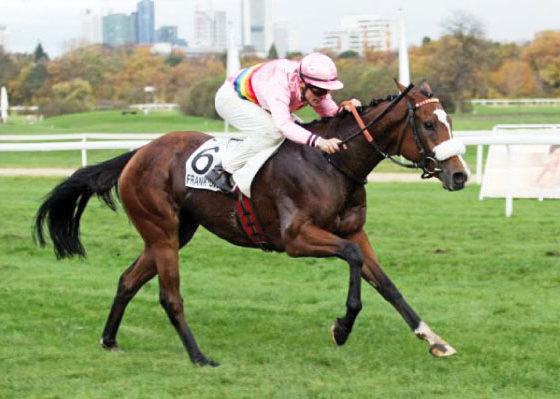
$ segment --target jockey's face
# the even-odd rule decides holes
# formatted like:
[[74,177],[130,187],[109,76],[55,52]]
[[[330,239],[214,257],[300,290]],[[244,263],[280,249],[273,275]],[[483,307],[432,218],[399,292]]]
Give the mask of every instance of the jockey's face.
[[311,85],[307,85],[303,82],[301,82],[300,87],[302,91],[302,98],[306,100],[312,107],[318,106],[322,100],[329,92],[328,90],[316,87]]

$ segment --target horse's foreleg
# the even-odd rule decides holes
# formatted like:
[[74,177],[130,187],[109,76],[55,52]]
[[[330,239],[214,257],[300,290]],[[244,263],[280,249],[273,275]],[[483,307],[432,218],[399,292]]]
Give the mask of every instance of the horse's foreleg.
[[156,272],[156,265],[151,255],[145,251],[130,267],[123,272],[119,280],[117,292],[112,305],[103,333],[100,343],[104,348],[112,350],[118,349],[116,338],[117,332],[127,305],[134,296],[145,283],[155,276]]
[[362,308],[361,297],[361,270],[363,259],[361,252],[357,245],[351,242],[319,228],[313,225],[306,224],[301,227],[297,236],[286,242],[286,251],[288,255],[296,257],[303,256],[313,256],[318,257],[337,256],[347,261],[350,268],[350,275],[348,292],[346,304],[346,313],[344,317],[336,319],[334,324],[331,328],[331,335],[334,342],[339,345],[343,345],[349,337],[354,324],[355,320]]
[[181,338],[183,344],[187,351],[192,362],[196,364],[205,365],[218,366],[219,364],[206,358],[199,348],[184,316],[183,300],[180,294],[180,285],[178,255],[178,250],[176,247],[167,245],[159,245],[154,251],[159,279],[160,289],[160,303],[165,310],[172,324]]
[[364,263],[362,269],[362,276],[369,283],[399,312],[418,338],[427,341],[430,346],[430,353],[437,357],[450,356],[456,353],[456,350],[431,330],[429,326],[423,321],[419,317],[405,300],[397,288],[382,269],[377,259],[377,257],[370,243],[366,233],[363,230],[347,238],[351,241],[355,242],[361,250],[364,256]]

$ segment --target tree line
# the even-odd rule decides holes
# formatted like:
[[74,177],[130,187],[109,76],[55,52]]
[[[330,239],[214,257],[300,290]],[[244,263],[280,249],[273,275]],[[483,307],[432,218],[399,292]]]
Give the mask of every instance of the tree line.
[[[103,108],[117,108],[146,101],[145,86],[153,86],[157,102],[179,102],[183,113],[216,117],[213,105],[214,93],[225,78],[225,54],[214,54],[193,58],[179,52],[164,56],[151,53],[149,47],[135,47],[130,45],[114,48],[97,45],[76,49],[52,60],[39,44],[32,54],[5,53],[0,47],[0,84],[8,88],[11,104],[39,105],[41,113],[47,116]],[[425,37],[421,45],[409,48],[411,79],[416,82],[426,79],[449,111],[468,111],[467,98],[485,98],[554,97],[560,96],[560,31],[539,31],[532,41],[523,44],[493,42],[485,37],[483,27],[467,15],[457,15],[447,21],[444,35],[435,41]],[[337,101],[353,97],[366,101],[395,93],[393,78],[398,77],[398,54],[394,52],[366,51],[362,57],[350,51],[337,55],[324,51],[335,59],[341,80],[345,83],[344,89],[333,93]],[[242,66],[264,61],[256,56],[243,56]],[[296,59],[302,57],[301,52],[287,55]],[[276,52],[271,50],[268,57],[275,58]]]

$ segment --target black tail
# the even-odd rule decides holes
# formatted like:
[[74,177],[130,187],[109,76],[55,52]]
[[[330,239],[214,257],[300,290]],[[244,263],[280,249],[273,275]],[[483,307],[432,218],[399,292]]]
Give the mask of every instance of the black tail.
[[34,233],[35,241],[43,247],[46,243],[43,229],[46,221],[49,233],[54,245],[54,250],[57,258],[71,257],[77,255],[85,257],[85,250],[80,240],[79,226],[82,214],[89,200],[94,194],[101,198],[111,209],[117,210],[111,189],[116,188],[120,174],[128,162],[136,152],[135,150],[99,164],[84,167],[79,169],[71,176],[53,189],[49,194],[38,210],[35,218]]

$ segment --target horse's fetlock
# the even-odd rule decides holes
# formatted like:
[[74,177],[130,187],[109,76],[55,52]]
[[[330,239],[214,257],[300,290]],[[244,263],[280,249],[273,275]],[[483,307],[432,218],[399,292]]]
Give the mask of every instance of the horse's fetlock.
[[360,312],[361,311],[363,306],[362,305],[361,301],[357,300],[348,300],[346,304],[347,308],[351,311],[356,314]]

